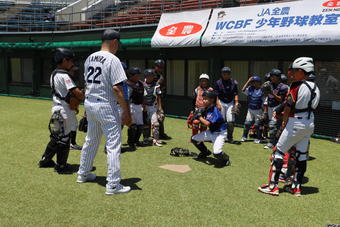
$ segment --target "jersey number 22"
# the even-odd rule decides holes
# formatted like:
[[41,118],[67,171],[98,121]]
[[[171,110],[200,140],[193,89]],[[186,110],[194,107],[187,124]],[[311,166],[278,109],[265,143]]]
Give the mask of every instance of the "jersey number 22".
[[[100,84],[101,82],[101,81],[97,79],[102,73],[102,69],[99,67],[94,68],[94,67],[91,66],[88,68],[87,83],[93,83]],[[93,79],[91,78],[93,75]]]

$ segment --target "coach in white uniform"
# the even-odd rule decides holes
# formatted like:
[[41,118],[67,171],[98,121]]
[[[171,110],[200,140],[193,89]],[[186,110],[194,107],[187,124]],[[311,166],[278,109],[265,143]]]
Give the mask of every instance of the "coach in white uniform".
[[[93,162],[96,155],[102,134],[104,134],[106,139],[107,159],[108,166],[107,175],[106,194],[110,195],[120,193],[126,193],[131,190],[129,186],[124,186],[120,184],[121,177],[120,168],[121,138],[121,124],[130,126],[131,122],[131,116],[122,91],[122,83],[127,79],[123,68],[118,58],[114,54],[118,51],[120,36],[117,31],[108,29],[103,32],[102,39],[102,43],[101,50],[90,55],[87,59],[84,65],[84,73],[86,85],[85,102],[85,109],[87,114],[88,124],[88,130],[84,145],[81,153],[80,164],[77,181],[79,183],[83,183],[87,181],[92,181],[96,178],[95,174],[90,173],[93,166]],[[118,112],[117,100],[122,110],[122,121],[120,121]]]

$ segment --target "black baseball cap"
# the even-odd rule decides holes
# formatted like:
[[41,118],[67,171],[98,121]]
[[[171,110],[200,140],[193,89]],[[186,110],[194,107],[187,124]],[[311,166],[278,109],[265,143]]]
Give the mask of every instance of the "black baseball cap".
[[231,73],[231,68],[229,67],[224,67],[221,69],[221,73]]
[[120,38],[120,35],[118,31],[111,29],[107,29],[103,32],[102,37],[102,41],[111,40],[117,39],[119,42]]
[[139,74],[141,74],[141,70],[137,67],[132,67],[134,68],[130,68],[128,71],[128,74],[134,75]]

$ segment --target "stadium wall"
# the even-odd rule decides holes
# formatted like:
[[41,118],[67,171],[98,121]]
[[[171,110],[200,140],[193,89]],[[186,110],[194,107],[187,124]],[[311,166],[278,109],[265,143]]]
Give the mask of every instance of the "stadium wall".
[[[166,113],[185,117],[191,109],[191,94],[198,81],[199,73],[208,73],[214,82],[219,78],[220,68],[224,65],[232,66],[234,78],[238,80],[241,88],[250,75],[257,74],[263,78],[265,73],[275,67],[281,69],[285,72],[290,62],[295,58],[301,56],[310,56],[314,58],[317,66],[318,84],[321,90],[322,96],[320,107],[316,112],[316,134],[328,136],[336,136],[339,132],[340,124],[338,120],[340,114],[340,110],[334,107],[340,100],[340,46],[297,46],[275,47],[225,47],[153,49],[149,46],[131,47],[127,46],[119,51],[118,56],[130,66],[138,66],[143,69],[150,67],[155,59],[160,58],[167,60],[166,71],[168,87],[168,94],[166,104]],[[0,93],[48,97],[51,96],[48,80],[53,67],[52,61],[53,49],[0,49],[1,53],[0,60]],[[5,36],[0,36],[0,42],[51,42],[99,40],[102,30],[95,31],[28,34],[23,33],[9,34]],[[151,38],[156,27],[150,27],[142,27],[121,29],[122,39],[137,38]],[[99,47],[74,47],[77,57],[77,63],[81,66],[90,53],[96,51]],[[237,118],[237,123],[242,124],[246,113],[246,108],[242,108],[242,112]],[[79,86],[83,86],[82,76],[78,76],[76,82]],[[240,94],[241,102],[246,107],[246,97]],[[82,67],[78,75],[82,75]]]

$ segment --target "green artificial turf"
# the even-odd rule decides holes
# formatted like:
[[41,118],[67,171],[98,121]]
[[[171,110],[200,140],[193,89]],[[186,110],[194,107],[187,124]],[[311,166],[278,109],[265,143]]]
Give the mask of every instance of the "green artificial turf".
[[[105,196],[106,158],[103,151],[103,140],[95,160],[97,182],[81,184],[75,183],[76,175],[58,175],[51,169],[38,169],[37,164],[49,140],[49,133],[47,127],[50,115],[51,101],[18,98],[0,97],[0,152],[1,184],[0,205],[0,226],[171,226],[324,226],[328,224],[340,224],[340,173],[339,169],[340,145],[325,140],[311,139],[310,155],[315,159],[309,161],[302,197],[297,198],[285,192],[276,197],[259,193],[256,188],[267,181],[270,152],[261,145],[248,142],[239,146],[226,144],[223,150],[231,156],[232,166],[219,169],[187,157],[173,157],[169,155],[170,149],[177,146],[184,147],[196,152],[192,144],[188,143],[190,133],[184,120],[166,118],[166,132],[173,137],[164,148],[150,147],[141,148],[134,152],[127,152],[121,155],[121,165],[124,184],[132,186],[134,190],[128,194]],[[188,164],[193,171],[184,174],[167,171],[158,167],[165,164]],[[69,160],[70,164],[79,164],[80,151],[71,150]],[[85,135],[80,132],[77,139],[79,144],[83,143]],[[235,138],[240,138],[242,129],[236,128]],[[127,133],[124,129],[124,142]]]

